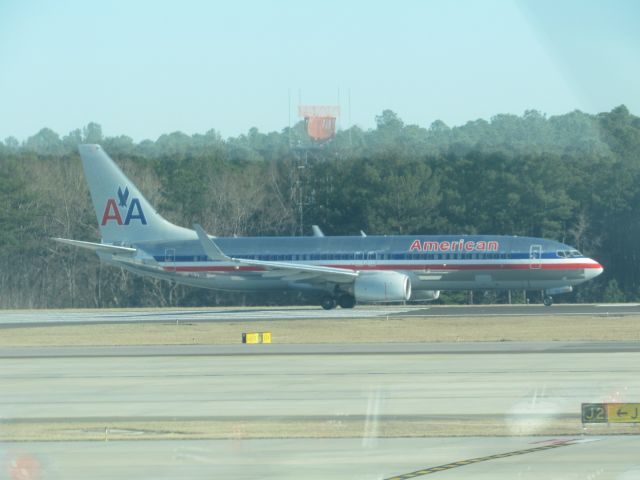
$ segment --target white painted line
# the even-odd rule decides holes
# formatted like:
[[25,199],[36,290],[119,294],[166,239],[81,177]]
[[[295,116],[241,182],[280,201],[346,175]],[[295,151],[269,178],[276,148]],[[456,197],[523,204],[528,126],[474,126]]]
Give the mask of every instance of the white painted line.
[[636,307],[640,305],[640,304],[636,303],[611,303],[607,304],[596,304],[595,307],[612,307],[616,308],[631,307]]

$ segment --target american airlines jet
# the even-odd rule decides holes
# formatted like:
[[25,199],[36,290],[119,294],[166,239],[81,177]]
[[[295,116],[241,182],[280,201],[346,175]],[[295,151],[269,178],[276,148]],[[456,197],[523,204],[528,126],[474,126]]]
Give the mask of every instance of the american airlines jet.
[[193,230],[174,225],[163,218],[99,145],[80,145],[79,149],[102,237],[101,243],[55,238],[58,242],[95,251],[102,262],[125,268],[131,272],[192,286],[231,291],[254,291],[296,289],[319,294],[322,308],[353,308],[357,302],[427,301],[437,299],[441,290],[498,289],[539,289],[545,292],[545,305],[552,305],[552,295],[571,292],[573,287],[602,273],[603,266],[569,246],[555,241],[529,237],[486,235],[336,236],[219,238],[210,236],[197,224]]

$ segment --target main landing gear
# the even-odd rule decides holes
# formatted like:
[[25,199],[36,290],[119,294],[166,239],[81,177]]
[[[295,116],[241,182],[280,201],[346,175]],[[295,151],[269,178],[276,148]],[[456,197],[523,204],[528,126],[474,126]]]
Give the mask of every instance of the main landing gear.
[[338,305],[342,308],[349,309],[353,308],[356,303],[355,297],[351,295],[347,294],[341,294],[336,297],[328,295],[324,296],[321,300],[320,304],[322,308],[326,310],[330,310],[334,308]]
[[543,304],[548,307],[553,305],[553,297],[549,295],[545,295],[543,299]]
[[336,305],[336,301],[334,297],[330,296],[324,296],[321,300],[320,304],[323,309],[328,310],[334,309]]

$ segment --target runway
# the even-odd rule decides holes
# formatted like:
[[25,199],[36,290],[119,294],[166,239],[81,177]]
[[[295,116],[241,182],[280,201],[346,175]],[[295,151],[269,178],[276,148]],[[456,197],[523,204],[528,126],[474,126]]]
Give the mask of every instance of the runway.
[[134,323],[155,322],[220,322],[277,320],[288,320],[311,319],[317,320],[328,319],[361,318],[381,317],[399,314],[414,309],[403,307],[382,307],[350,309],[336,309],[327,311],[317,307],[300,307],[298,308],[217,308],[205,309],[201,308],[183,309],[146,309],[128,310],[124,309],[104,310],[99,309],[91,310],[60,310],[0,311],[0,326],[31,326],[57,324]]
[[326,311],[316,307],[264,308],[221,308],[163,309],[63,310],[0,311],[0,326],[34,326],[64,323],[70,324],[123,323],[163,322],[239,322],[273,320],[297,320],[301,319],[326,320],[358,318],[405,317],[490,317],[513,316],[621,316],[640,315],[640,304],[560,304],[549,307],[538,305],[483,305],[461,306],[365,306],[359,306],[353,309],[337,309]]
[[458,352],[444,345],[438,353],[421,353],[412,346],[399,345],[386,355],[375,352],[384,346],[372,346],[357,355],[349,354],[353,346],[330,351],[321,346],[301,346],[303,354],[241,355],[175,355],[175,346],[148,356],[144,347],[125,349],[116,356],[104,356],[98,348],[79,359],[75,356],[35,355],[2,359],[0,418],[146,417],[183,417],[330,416],[366,415],[370,397],[380,403],[377,415],[403,416],[464,415],[505,415],[518,405],[540,407],[545,402],[549,414],[579,417],[581,402],[598,402],[605,398],[640,399],[639,351],[593,350],[537,350],[533,347],[516,355],[509,351],[501,352],[488,344],[489,353],[481,345],[461,346]]

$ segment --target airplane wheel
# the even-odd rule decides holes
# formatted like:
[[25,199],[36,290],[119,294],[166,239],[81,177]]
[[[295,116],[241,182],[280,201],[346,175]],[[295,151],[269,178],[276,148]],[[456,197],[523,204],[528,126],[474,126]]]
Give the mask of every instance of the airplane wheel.
[[544,305],[548,307],[552,305],[553,303],[553,297],[551,296],[545,296],[543,300]]
[[348,294],[344,294],[339,297],[337,301],[339,306],[342,308],[349,309],[354,308],[356,301],[354,296]]
[[336,301],[333,297],[329,296],[325,296],[321,301],[321,307],[326,310],[330,310],[336,307]]

